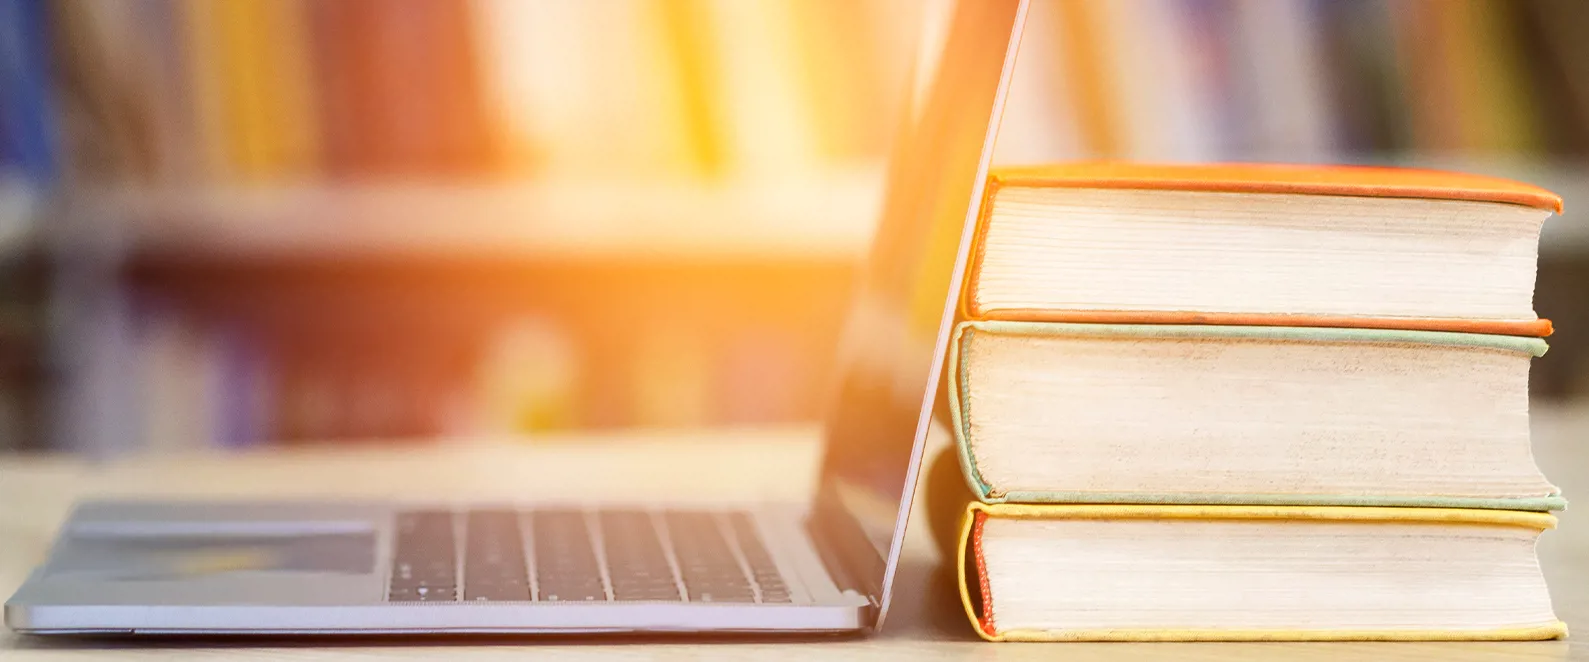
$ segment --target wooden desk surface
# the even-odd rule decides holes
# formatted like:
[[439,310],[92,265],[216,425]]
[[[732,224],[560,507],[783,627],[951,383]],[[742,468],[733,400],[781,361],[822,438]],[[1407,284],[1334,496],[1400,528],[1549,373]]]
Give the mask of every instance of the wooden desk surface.
[[[71,502],[83,496],[244,497],[328,496],[469,499],[529,499],[599,490],[616,498],[639,498],[661,492],[684,501],[719,497],[797,499],[804,496],[816,472],[815,429],[628,435],[550,438],[534,445],[480,442],[397,449],[272,451],[253,454],[134,458],[100,465],[62,456],[0,456],[0,595],[8,596],[42,557]],[[936,568],[937,556],[918,517],[912,528],[894,612],[884,632],[869,638],[711,641],[707,639],[493,638],[410,639],[84,640],[28,637],[0,630],[0,660],[176,659],[327,660],[387,658],[477,660],[621,658],[805,660],[810,657],[933,660],[1171,659],[1178,660],[1334,660],[1349,657],[1414,660],[1503,659],[1589,659],[1586,640],[1516,643],[985,644],[975,638],[961,614],[952,585]],[[1563,529],[1547,535],[1540,548],[1558,613],[1571,626],[1589,628],[1589,530],[1589,516],[1580,527],[1571,512],[1563,516]],[[1589,430],[1589,410],[1535,414],[1536,448],[1542,467],[1569,495],[1589,495],[1589,448],[1573,442]],[[695,467],[687,473],[671,467]]]

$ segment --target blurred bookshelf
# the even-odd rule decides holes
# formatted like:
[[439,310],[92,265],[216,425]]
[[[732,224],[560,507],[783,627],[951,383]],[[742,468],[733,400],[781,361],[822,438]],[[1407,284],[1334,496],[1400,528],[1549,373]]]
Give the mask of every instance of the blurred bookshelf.
[[[9,0],[0,27],[16,65],[0,67],[0,103],[0,173],[16,172],[22,196],[0,195],[0,314],[8,342],[0,360],[0,447],[55,447],[101,452],[510,434],[530,439],[556,429],[777,423],[818,418],[848,294],[881,204],[885,160],[911,104],[911,83],[931,77],[949,3],[911,0],[234,0],[138,0],[71,3]],[[1589,393],[1589,287],[1589,76],[1589,4],[1570,0],[1034,0],[994,160],[998,163],[1096,159],[1374,163],[1444,168],[1513,177],[1561,192],[1568,211],[1545,228],[1537,308],[1560,328],[1550,357],[1535,364],[1536,396],[1559,399]]]
[[46,13],[56,58],[63,164],[63,202],[41,233],[52,264],[51,293],[62,305],[50,357],[59,374],[52,445],[91,452],[496,434],[527,435],[564,428],[774,423],[815,418],[855,264],[865,252],[881,192],[882,161],[904,102],[922,9],[905,0],[774,2],[453,0],[206,2],[152,0],[52,6]]

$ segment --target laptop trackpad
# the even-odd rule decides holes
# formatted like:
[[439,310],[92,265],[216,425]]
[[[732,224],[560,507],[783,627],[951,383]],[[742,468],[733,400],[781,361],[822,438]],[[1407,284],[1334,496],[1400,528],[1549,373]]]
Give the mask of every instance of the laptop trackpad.
[[50,560],[47,574],[93,575],[101,579],[120,581],[181,580],[229,575],[286,572],[295,573],[369,574],[374,571],[376,542],[374,532],[274,533],[222,532],[207,534],[198,531],[163,533],[156,531],[135,535],[82,535],[74,532]]
[[209,504],[93,503],[81,506],[68,523],[39,577],[57,599],[97,604],[347,604],[381,601],[384,588],[379,563],[386,511],[382,508],[323,504]]

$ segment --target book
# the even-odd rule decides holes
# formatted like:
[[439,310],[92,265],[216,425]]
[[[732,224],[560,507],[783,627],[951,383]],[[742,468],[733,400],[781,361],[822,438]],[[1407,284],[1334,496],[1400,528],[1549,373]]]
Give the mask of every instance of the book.
[[701,0],[693,34],[700,35],[709,54],[704,80],[714,107],[712,122],[726,171],[754,177],[778,177],[790,172],[805,172],[822,162],[822,143],[815,105],[798,80],[801,54],[796,31],[798,2],[787,0],[748,3],[735,0]]
[[[182,0],[151,0],[132,5],[135,36],[139,46],[139,59],[147,61],[141,77],[145,79],[143,93],[149,99],[151,107],[150,129],[154,164],[154,184],[181,187],[203,182],[207,172],[200,150],[200,141],[204,138],[196,105],[193,68],[189,62],[190,37]],[[207,174],[214,175],[221,173],[220,168]]]
[[1545,218],[1562,210],[1559,196],[1537,187],[1498,178],[1425,170],[1374,167],[1261,165],[1152,165],[1119,162],[999,168],[990,175],[962,300],[968,318],[1042,321],[1204,323],[1399,328],[1547,336],[1551,326],[1531,308],[1540,233]]
[[137,380],[134,391],[141,417],[132,427],[142,451],[156,453],[178,453],[209,446],[215,439],[216,424],[215,405],[221,394],[213,365],[214,343],[192,320],[181,314],[150,309],[142,314],[149,318],[139,322],[134,335]]
[[1336,157],[1333,136],[1340,135],[1331,121],[1321,30],[1322,5],[1331,3],[1317,0],[1274,2],[1264,0],[1240,0],[1230,3],[1233,47],[1228,65],[1235,75],[1234,103],[1241,106],[1241,121],[1236,139],[1246,144],[1244,152],[1266,158],[1279,157],[1296,161],[1319,161]]
[[689,104],[699,90],[685,83],[689,78],[665,27],[667,13],[688,10],[684,3],[668,3],[657,0],[623,0],[597,3],[523,2],[516,0],[487,0],[476,5],[475,28],[482,51],[482,82],[490,107],[507,143],[509,165],[551,177],[590,177],[639,176],[648,173],[696,173],[709,158],[700,154],[689,124]]
[[1318,25],[1328,80],[1333,118],[1330,123],[1337,133],[1331,139],[1346,154],[1387,153],[1405,151],[1412,140],[1409,114],[1407,109],[1409,96],[1397,60],[1397,34],[1392,24],[1393,8],[1386,3],[1354,3],[1324,2],[1317,5]]
[[1530,65],[1525,67],[1536,117],[1541,126],[1541,144],[1553,155],[1578,155],[1589,153],[1589,83],[1589,42],[1580,38],[1577,27],[1589,23],[1589,5],[1576,2],[1538,2],[1534,3],[1508,3],[1518,24],[1519,34],[1514,41],[1521,51],[1520,56]]
[[58,175],[60,157],[57,133],[56,109],[51,97],[50,84],[49,52],[53,45],[49,39],[48,18],[49,6],[42,0],[16,0],[0,4],[0,42],[8,45],[0,51],[0,178],[14,171],[34,185],[51,185]]
[[482,88],[472,3],[437,0],[346,0],[309,3],[306,19],[314,70],[317,123],[326,167],[334,178],[353,180],[380,177],[396,180],[437,180],[466,179],[492,170],[496,158]]
[[232,141],[231,119],[227,101],[227,60],[223,32],[216,27],[222,24],[221,4],[202,0],[180,0],[173,12],[177,24],[172,31],[180,37],[182,44],[178,47],[183,55],[187,111],[191,115],[189,155],[194,164],[194,184],[208,184],[240,180],[230,148]]
[[1539,534],[1557,523],[1550,514],[1491,510],[1422,508],[1134,505],[1028,505],[971,503],[964,512],[955,558],[963,606],[980,637],[994,641],[1538,640],[1565,637],[1567,627],[1555,616],[1533,546]]
[[215,32],[213,36],[193,38],[210,43],[219,61],[205,65],[216,78],[227,171],[243,182],[273,182],[310,180],[319,173],[320,154],[307,25],[308,4],[300,0],[235,0],[200,9],[190,6],[190,10],[200,12],[206,20],[194,20],[192,29]]
[[[1056,0],[1052,5],[1055,18],[1050,21],[1040,14],[1028,39],[1040,43],[1052,43],[1062,55],[1059,61],[1062,74],[1059,78],[1065,81],[1072,96],[1075,127],[1080,137],[1084,153],[1116,158],[1124,155],[1127,145],[1127,128],[1122,107],[1127,104],[1120,86],[1102,68],[1113,52],[1111,32],[1105,29],[1106,17],[1099,5],[1081,0]],[[1001,129],[1001,135],[1018,135],[1031,124],[1013,124]],[[1012,97],[1017,88],[1012,81]],[[1034,48],[1023,43],[1022,49]],[[1053,34],[1043,34],[1044,27]],[[1019,122],[1017,114],[1011,121]]]
[[1188,56],[1192,33],[1181,19],[1181,3],[1093,3],[1094,26],[1085,29],[1098,29],[1103,58],[1097,64],[1111,84],[1119,130],[1120,157],[1136,160],[1204,161],[1215,158],[1212,132],[1200,129],[1212,124],[1211,110],[1199,88],[1204,72],[1195,58]]
[[1447,65],[1464,72],[1457,79],[1459,93],[1464,100],[1462,106],[1473,111],[1461,113],[1464,147],[1471,151],[1504,151],[1536,156],[1540,150],[1532,108],[1539,100],[1530,88],[1516,41],[1521,37],[1515,16],[1506,0],[1480,0],[1456,5],[1457,23],[1463,38],[1456,40],[1461,48],[1446,60]]
[[[38,37],[50,45],[48,51],[33,53],[41,57],[46,88],[44,97],[51,119],[59,126],[55,149],[62,179],[84,184],[143,182],[152,174],[154,150],[150,140],[151,106],[144,83],[147,56],[139,49],[133,3],[51,3],[40,18],[44,25],[25,29],[44,30]],[[12,104],[8,95],[0,105]],[[28,103],[27,97],[18,97],[19,103]]]
[[951,341],[949,407],[965,474],[978,499],[991,502],[1194,503],[1438,506],[1549,510],[1564,507],[1557,488],[1544,479],[1530,452],[1527,386],[1530,361],[1547,350],[1543,339],[1514,336],[1374,329],[1192,325],[1130,325],[972,321],[959,324]]

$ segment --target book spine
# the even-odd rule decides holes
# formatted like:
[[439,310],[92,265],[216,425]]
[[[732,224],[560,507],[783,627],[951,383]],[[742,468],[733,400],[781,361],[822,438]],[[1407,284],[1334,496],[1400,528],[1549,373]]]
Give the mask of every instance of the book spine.
[[998,175],[991,175],[985,185],[978,209],[976,225],[973,231],[968,263],[959,299],[960,316],[967,319],[978,319],[984,314],[979,301],[980,275],[985,258],[985,239],[990,221],[995,199],[1004,182]]
[[194,159],[199,179],[211,183],[230,179],[236,173],[227,146],[231,140],[228,127],[226,78],[228,74],[219,15],[221,3],[212,3],[207,0],[182,0],[177,12],[188,66],[185,72],[193,119],[191,131],[195,142]]
[[982,553],[982,536],[987,514],[973,503],[966,508],[962,517],[962,524],[955,556],[956,562],[957,584],[964,611],[976,633],[985,640],[995,642],[1004,640],[994,625],[992,598],[988,584],[985,559]]
[[996,493],[980,474],[973,452],[967,408],[970,385],[968,381],[963,346],[976,332],[971,324],[962,323],[957,325],[950,342],[948,363],[949,369],[949,382],[947,390],[952,427],[956,450],[967,486],[978,500],[986,502],[1001,502],[1004,496]]
[[51,75],[45,1],[41,0],[14,0],[0,4],[0,42],[8,45],[0,51],[0,106],[0,168],[14,167],[34,184],[48,184],[54,181],[59,171],[58,142],[54,120],[55,112],[49,96]]

